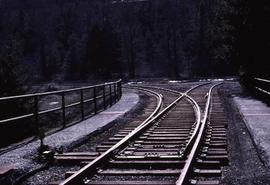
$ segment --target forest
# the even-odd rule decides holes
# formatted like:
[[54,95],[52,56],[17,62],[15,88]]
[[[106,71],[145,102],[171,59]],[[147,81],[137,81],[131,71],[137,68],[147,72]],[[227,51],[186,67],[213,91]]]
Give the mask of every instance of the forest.
[[239,72],[267,77],[270,66],[266,64],[269,58],[268,53],[270,46],[270,3],[266,0],[257,1],[249,0],[149,0],[141,1],[127,0],[0,0],[0,96],[4,96],[25,93],[30,83],[77,81],[85,81],[93,79],[102,79],[106,80],[118,78],[129,79],[162,77],[174,79],[183,79],[237,75]]

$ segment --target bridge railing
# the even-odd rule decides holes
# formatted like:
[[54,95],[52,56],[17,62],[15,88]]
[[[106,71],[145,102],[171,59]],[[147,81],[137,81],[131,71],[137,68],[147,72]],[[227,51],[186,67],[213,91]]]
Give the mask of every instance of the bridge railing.
[[268,103],[270,103],[270,80],[261,78],[259,78],[256,77],[252,79],[252,88],[253,94],[264,101]]
[[[59,127],[57,128],[53,128],[58,130],[67,126],[74,123],[74,119],[79,118],[76,122],[83,120],[89,117],[94,115],[110,106],[111,106],[115,103],[121,98],[122,94],[121,80],[117,81],[96,85],[84,87],[50,92],[30,94],[14,96],[4,97],[0,97],[0,106],[2,105],[1,110],[5,109],[5,104],[10,106],[9,102],[17,102],[12,105],[18,105],[18,102],[27,102],[30,107],[28,113],[23,113],[20,115],[9,117],[6,115],[0,117],[0,127],[15,124],[20,124],[21,121],[29,120],[28,123],[32,123],[34,126],[34,135],[39,136],[41,131],[47,134],[51,132],[53,127]],[[57,115],[54,115],[50,118],[51,122],[59,122],[59,116],[61,117],[61,121],[60,127],[48,122],[47,116],[53,113],[57,113]],[[16,108],[14,106],[14,111]],[[12,115],[12,113],[8,115]]]

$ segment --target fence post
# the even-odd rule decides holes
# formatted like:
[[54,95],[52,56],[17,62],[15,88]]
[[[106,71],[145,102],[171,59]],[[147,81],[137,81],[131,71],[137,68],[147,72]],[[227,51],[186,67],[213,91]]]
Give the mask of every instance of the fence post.
[[94,113],[97,114],[97,100],[96,95],[97,97],[96,88],[96,87],[93,88],[94,100]]
[[63,92],[61,93],[62,101],[62,115],[63,127],[66,127],[66,117],[65,119],[66,112],[65,107],[66,109],[65,104],[65,92]]
[[119,83],[119,87],[120,99],[122,96],[122,81],[120,81]]
[[39,125],[39,114],[38,101],[38,97],[36,94],[34,97],[34,112],[35,122],[36,136],[39,137],[39,128],[40,130]]
[[118,82],[117,85],[117,97],[119,101],[120,99],[121,96],[120,95],[120,83],[122,82]]
[[103,88],[103,101],[104,111],[106,108],[106,95],[105,88],[106,88],[104,83]]
[[112,106],[112,89],[111,84],[109,84],[110,96],[110,106]]
[[81,114],[81,120],[84,120],[84,98],[83,95],[84,97],[83,90],[84,89],[80,89],[80,100]]
[[116,84],[116,100],[120,99],[119,98],[119,92],[118,81]]
[[113,84],[114,88],[114,104],[116,101],[116,94],[117,96],[116,91],[116,83]]

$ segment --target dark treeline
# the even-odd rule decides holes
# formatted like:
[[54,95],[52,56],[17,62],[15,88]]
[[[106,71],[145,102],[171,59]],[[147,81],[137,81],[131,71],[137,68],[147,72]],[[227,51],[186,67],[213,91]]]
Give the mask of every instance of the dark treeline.
[[[250,0],[160,0],[137,1],[81,0],[0,0],[0,59],[1,63],[0,74],[1,87],[9,86],[10,90],[20,86],[28,79],[38,82],[43,81],[85,80],[99,78],[107,79],[116,78],[164,77],[175,78],[191,78],[205,76],[215,76],[236,74],[239,66],[246,71],[256,71],[260,70],[269,71],[267,67],[259,67],[267,60],[269,45],[269,7],[267,1],[257,2]],[[18,88],[14,94],[20,93]]]
[[1,0],[1,7],[0,34],[2,51],[8,46],[18,54],[16,59],[18,63],[23,63],[35,79],[48,81],[53,79],[66,80],[74,80],[98,77],[110,78],[119,76],[131,78],[140,77],[180,77],[184,78],[198,76],[220,75],[231,74],[228,65],[230,61],[230,48],[225,41],[225,35],[230,26],[224,25],[226,13],[224,6],[225,1],[196,0],[192,1],[184,0],[163,0],[136,2],[121,2],[106,0],[27,0],[23,1],[17,0]]
[[270,78],[270,68],[269,61],[270,41],[270,1],[264,0],[257,1],[249,0],[245,1],[243,0],[239,1],[235,0],[237,2],[234,6],[237,8],[238,12],[233,18],[232,21],[233,26],[236,28],[235,33],[234,59],[238,59],[234,63],[238,63],[241,66],[240,69],[241,72],[251,77],[255,77]]

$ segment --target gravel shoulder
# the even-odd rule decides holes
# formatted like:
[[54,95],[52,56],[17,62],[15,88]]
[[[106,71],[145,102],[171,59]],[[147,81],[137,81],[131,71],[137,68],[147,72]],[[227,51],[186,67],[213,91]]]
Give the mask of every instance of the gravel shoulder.
[[[120,118],[114,121],[113,124],[110,124],[110,127],[99,131],[93,134],[89,135],[88,139],[83,143],[81,143],[70,150],[75,152],[82,151],[95,151],[95,147],[100,143],[107,140],[110,137],[117,133],[119,129],[121,129],[125,124],[126,123],[134,118],[135,118],[142,112],[144,107],[148,102],[148,98],[145,94],[139,93],[139,101],[136,106],[132,108],[129,112]],[[49,182],[63,180],[65,175],[66,170],[67,171],[76,171],[80,169],[80,167],[74,165],[64,166],[60,164],[52,164],[47,168],[31,176],[21,183],[23,185],[39,185],[48,184]]]
[[234,103],[233,98],[234,95],[243,96],[243,92],[242,92],[238,82],[231,82],[226,84],[218,91],[223,99],[228,118],[228,142],[229,162],[229,166],[223,168],[222,185],[263,185],[270,184],[270,171],[264,165],[259,156],[257,148],[253,141],[245,124],[237,108]]
[[251,135],[253,140],[257,147],[258,152],[260,156],[260,157],[266,166],[270,169],[270,127],[269,123],[270,117],[270,109],[267,105],[260,101],[250,97],[234,97],[233,100],[239,111]]
[[[77,124],[60,131],[45,138],[44,143],[49,146],[53,149],[62,148],[64,152],[70,150],[90,137],[91,133],[100,132],[115,123],[114,121],[121,118],[121,116],[125,116],[130,110],[135,107],[139,101],[139,96],[133,92],[127,91],[123,96],[120,101],[113,106],[101,113]],[[0,177],[0,184],[3,183],[6,185],[11,184],[23,175],[27,174],[40,168],[44,166],[36,160],[37,156],[37,151],[41,143],[37,140],[30,143],[11,151],[7,152],[0,156],[0,166],[13,166],[15,169],[12,174],[8,177],[4,179]],[[106,114],[102,113],[106,112]]]

